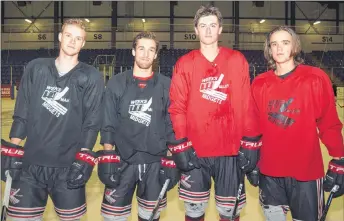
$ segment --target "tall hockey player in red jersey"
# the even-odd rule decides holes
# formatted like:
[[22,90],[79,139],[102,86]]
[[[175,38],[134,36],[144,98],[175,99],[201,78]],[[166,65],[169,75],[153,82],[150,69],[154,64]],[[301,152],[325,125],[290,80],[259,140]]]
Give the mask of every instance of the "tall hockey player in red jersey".
[[[166,207],[167,202],[166,194],[161,201],[159,207],[155,207],[161,190],[166,180],[170,180],[168,191],[179,181],[179,173],[173,160],[166,157],[167,151],[167,140],[175,140],[170,117],[168,112],[169,100],[170,79],[162,74],[153,72],[153,63],[158,54],[159,43],[154,33],[150,32],[141,32],[134,38],[132,52],[135,60],[133,70],[129,70],[114,76],[108,81],[104,98],[104,117],[101,132],[101,143],[105,148],[99,152],[98,174],[101,181],[105,184],[105,188],[101,211],[105,221],[126,221],[130,215],[133,195],[137,186],[138,216],[138,221],[159,220],[160,211]],[[154,209],[158,211],[152,215]]]
[[[14,112],[12,127],[10,133],[10,142],[1,141],[1,165],[2,179],[5,180],[4,172],[8,170],[13,178],[8,215],[15,221],[41,221],[49,195],[53,201],[55,210],[60,220],[79,220],[82,215],[86,213],[86,206],[85,185],[92,173],[93,168],[96,162],[96,154],[92,151],[101,125],[101,119],[100,110],[104,88],[103,77],[95,68],[79,61],[78,56],[81,49],[84,45],[86,36],[85,27],[81,19],[70,19],[65,21],[59,34],[60,48],[59,56],[55,58],[41,58],[33,60],[28,64],[22,77]],[[20,146],[21,141],[27,138],[24,147]]]
[[[300,55],[301,50],[300,39],[291,28],[281,26],[274,29],[268,35],[265,43],[264,54],[271,69],[255,78],[252,85],[253,96],[257,107],[257,112],[263,136],[262,140],[264,144],[260,152],[260,160],[258,165],[261,172],[259,184],[261,205],[267,221],[285,221],[287,213],[290,209],[293,220],[316,221],[321,217],[324,202],[323,189],[330,192],[334,185],[339,185],[340,189],[335,193],[334,197],[338,197],[344,194],[344,155],[343,138],[341,134],[342,126],[337,114],[333,96],[334,96],[330,79],[321,69],[303,64]],[[330,162],[326,176],[324,181],[324,169],[319,141],[319,137],[325,145],[333,158]]]
[[[212,178],[214,179],[215,187],[216,206],[222,221],[233,220],[239,220],[240,211],[245,204],[246,199],[244,187],[238,202],[236,198],[243,175],[251,171],[255,168],[258,156],[260,136],[256,131],[254,120],[250,115],[251,99],[249,74],[247,61],[240,52],[227,48],[218,46],[218,40],[222,30],[222,17],[218,8],[210,6],[202,6],[195,15],[194,24],[195,31],[200,40],[200,50],[194,50],[180,58],[176,63],[172,79],[170,94],[171,104],[169,110],[173,126],[178,142],[169,143],[169,146],[177,166],[183,171],[180,183],[179,198],[185,202],[186,215],[185,220],[190,221],[203,221],[205,212],[209,198]],[[237,204],[237,211],[233,214],[235,204]],[[241,157],[237,157],[240,148]],[[240,146],[241,140],[244,145]]]

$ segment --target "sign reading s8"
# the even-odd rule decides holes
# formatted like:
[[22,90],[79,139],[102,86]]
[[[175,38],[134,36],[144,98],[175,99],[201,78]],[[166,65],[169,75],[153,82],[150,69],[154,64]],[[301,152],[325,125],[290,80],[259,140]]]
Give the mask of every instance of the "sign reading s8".
[[102,39],[102,34],[94,34],[93,36],[95,40],[99,40]]

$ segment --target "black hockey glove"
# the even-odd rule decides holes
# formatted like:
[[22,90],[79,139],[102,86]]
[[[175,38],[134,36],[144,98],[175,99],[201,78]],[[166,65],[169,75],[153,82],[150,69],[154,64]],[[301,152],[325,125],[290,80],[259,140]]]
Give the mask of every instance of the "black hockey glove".
[[258,167],[255,167],[255,169],[246,175],[248,180],[252,186],[257,187],[259,184],[259,178],[260,172]]
[[2,179],[5,183],[6,182],[6,178],[5,173],[8,169],[13,180],[18,180],[21,172],[22,166],[22,160],[24,153],[24,148],[21,146],[13,144],[2,139],[1,140],[1,181]]
[[242,138],[238,157],[238,166],[242,169],[244,173],[248,173],[252,171],[256,166],[258,159],[259,151],[262,145],[262,144],[261,140],[260,142],[261,136],[256,136],[258,137],[244,137]]
[[339,189],[334,195],[335,198],[338,197],[342,196],[344,193],[344,158],[343,158],[339,160],[332,159],[329,163],[328,169],[325,177],[324,186],[323,184],[325,192],[330,192],[335,185],[339,185]]
[[101,150],[97,152],[98,156],[98,176],[101,182],[106,186],[112,188],[116,188],[120,183],[121,176],[122,172],[126,169],[128,165],[125,161],[121,160],[121,159],[116,150]]
[[161,158],[161,165],[159,179],[161,186],[163,186],[166,180],[169,179],[170,179],[170,181],[167,191],[171,190],[178,182],[180,179],[180,172],[175,163],[172,159],[171,157],[165,157]]
[[172,154],[172,157],[174,161],[179,169],[185,172],[192,170],[196,168],[199,169],[200,167],[200,163],[198,158],[192,146],[192,142],[187,140],[187,138],[185,138],[174,142],[170,142],[168,143],[168,147]]
[[76,154],[76,158],[72,165],[71,166],[69,172],[67,176],[67,187],[71,189],[74,189],[79,188],[85,185],[91,176],[94,167],[97,162],[97,154],[90,150],[82,150]]

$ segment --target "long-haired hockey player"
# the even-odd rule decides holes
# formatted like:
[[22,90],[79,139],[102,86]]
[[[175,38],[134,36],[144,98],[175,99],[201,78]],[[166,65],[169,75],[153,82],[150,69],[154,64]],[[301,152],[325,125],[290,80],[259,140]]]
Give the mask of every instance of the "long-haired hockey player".
[[[262,209],[267,221],[286,221],[286,212],[290,210],[294,221],[316,221],[321,217],[324,201],[323,190],[330,191],[336,184],[341,187],[333,196],[338,197],[344,194],[344,155],[343,138],[341,133],[342,125],[337,114],[331,82],[326,73],[318,68],[302,64],[300,39],[291,28],[283,26],[276,28],[269,33],[266,40],[264,51],[270,70],[255,78],[252,85],[253,96],[257,107],[257,114],[263,135],[262,140],[264,144],[260,152],[259,168],[261,172],[259,184]],[[324,180],[324,168],[320,146],[319,137],[327,148],[329,153],[334,158],[330,161],[327,173]]]

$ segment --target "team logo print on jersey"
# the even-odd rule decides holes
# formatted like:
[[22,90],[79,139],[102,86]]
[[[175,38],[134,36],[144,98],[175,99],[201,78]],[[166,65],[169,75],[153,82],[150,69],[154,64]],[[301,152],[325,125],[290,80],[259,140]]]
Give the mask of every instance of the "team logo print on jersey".
[[190,180],[191,176],[192,175],[181,174],[180,184],[184,186],[185,188],[190,189],[191,187],[191,183],[195,182]]
[[227,94],[222,92],[218,91],[218,89],[227,88],[230,86],[228,84],[222,85],[221,84],[222,81],[224,77],[224,74],[222,74],[218,77],[209,77],[202,79],[202,81],[200,87],[200,91],[202,94],[202,98],[212,101],[212,102],[220,104],[227,99]]
[[146,112],[152,112],[152,108],[150,107],[152,103],[152,98],[148,99],[150,100],[145,99],[143,100],[133,100],[130,102],[129,109],[130,119],[134,121],[142,124],[148,127],[150,125],[151,119],[151,115],[148,113]]
[[112,189],[106,188],[105,193],[105,199],[111,204],[115,203],[116,201],[115,197],[117,196],[114,194],[116,191],[116,189],[110,190]]
[[9,198],[11,199],[9,199],[12,204],[16,204],[20,202],[20,200],[16,197],[21,197],[24,195],[18,195],[18,194],[20,190],[21,189],[11,189],[10,193],[10,197]]
[[269,101],[268,108],[268,120],[276,125],[285,129],[291,126],[295,123],[295,119],[289,117],[285,115],[289,113],[294,114],[299,114],[301,110],[297,109],[290,109],[290,106],[294,100],[294,98],[290,98],[287,100],[273,100]]
[[63,90],[59,87],[47,86],[47,87],[43,93],[42,98],[44,101],[43,106],[52,114],[57,117],[61,115],[65,115],[68,109],[61,104],[62,103],[68,103],[69,99],[64,98],[64,97],[69,90],[70,89],[66,86]]

